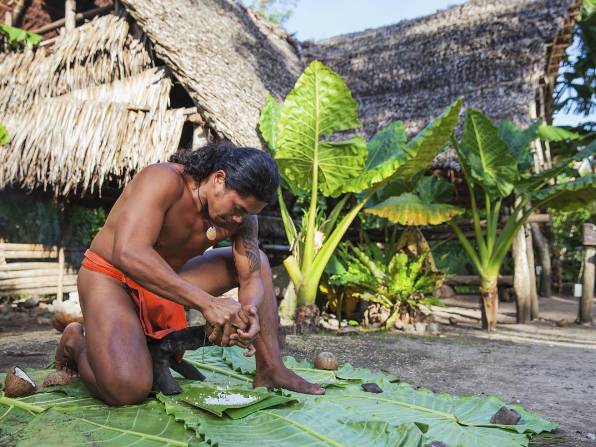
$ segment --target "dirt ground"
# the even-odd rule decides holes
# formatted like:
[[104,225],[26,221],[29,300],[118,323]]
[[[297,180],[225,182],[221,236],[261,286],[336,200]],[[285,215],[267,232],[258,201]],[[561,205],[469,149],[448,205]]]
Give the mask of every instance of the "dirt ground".
[[[468,298],[458,298],[449,301],[448,310],[472,315],[468,322],[455,325],[441,325],[441,334],[433,336],[397,334],[374,334],[343,336],[331,335],[287,336],[284,352],[300,358],[312,358],[316,352],[323,350],[334,352],[341,362],[349,362],[356,366],[391,371],[407,382],[439,392],[447,392],[458,395],[495,395],[507,402],[520,403],[526,407],[560,423],[561,427],[555,435],[542,437],[532,442],[532,446],[596,446],[596,328],[572,324],[578,308],[574,299],[556,298],[540,300],[542,319],[525,325],[503,323],[496,334],[486,334],[475,327],[476,301]],[[12,365],[43,367],[51,361],[59,335],[50,325],[46,314],[38,309],[23,309],[18,312],[0,308],[0,370],[4,371]],[[515,309],[513,304],[503,303],[500,312],[500,321],[510,321]],[[563,328],[555,325],[565,319]]]

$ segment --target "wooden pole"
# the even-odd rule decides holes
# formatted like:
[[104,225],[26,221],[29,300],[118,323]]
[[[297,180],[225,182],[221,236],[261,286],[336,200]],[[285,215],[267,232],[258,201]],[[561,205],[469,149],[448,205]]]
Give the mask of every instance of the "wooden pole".
[[584,261],[583,276],[582,295],[579,310],[579,322],[585,324],[593,324],[593,318],[592,316],[594,291],[596,276],[596,225],[584,222],[583,229]]
[[11,26],[12,24],[12,13],[10,10],[5,12],[5,16],[4,21],[7,25]]
[[533,245],[532,234],[528,224],[526,224],[523,229],[526,237],[526,245],[528,264],[530,283],[530,319],[533,320],[539,318],[539,308],[537,288],[536,273]]
[[[514,238],[512,249],[514,264],[514,288],[516,296],[517,318],[518,323],[525,323],[529,322],[531,315],[531,282],[527,252],[524,227],[522,226]],[[518,196],[516,203],[521,199]]]
[[541,231],[538,223],[529,223],[532,231],[533,241],[538,251],[540,259],[540,264],[542,268],[540,280],[540,296],[547,297],[552,296],[552,269],[550,249],[548,240]]
[[75,29],[76,25],[76,0],[65,0],[65,32],[69,32]]
[[58,256],[58,260],[59,270],[58,274],[57,293],[57,298],[59,302],[63,301],[63,294],[64,272],[65,268],[64,251],[64,247],[61,245],[59,249]]
[[[113,5],[108,5],[81,13],[75,14],[75,20],[79,21],[96,16],[107,13],[113,10]],[[32,30],[33,33],[40,34],[44,34],[54,30],[61,27],[65,25],[65,17],[56,21],[50,23],[39,28]]]

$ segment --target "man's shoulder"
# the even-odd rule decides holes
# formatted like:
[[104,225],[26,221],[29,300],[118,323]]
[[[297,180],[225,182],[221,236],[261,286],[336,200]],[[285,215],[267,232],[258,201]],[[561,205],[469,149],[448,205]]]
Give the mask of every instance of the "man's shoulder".
[[171,197],[176,197],[183,193],[184,185],[183,168],[179,164],[165,162],[150,165],[142,169],[134,178],[135,190],[150,190],[154,192],[161,191],[165,194]]

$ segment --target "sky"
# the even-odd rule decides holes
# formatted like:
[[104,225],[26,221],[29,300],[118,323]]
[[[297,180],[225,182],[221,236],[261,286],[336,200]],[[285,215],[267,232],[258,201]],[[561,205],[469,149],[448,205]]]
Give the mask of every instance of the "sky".
[[[361,31],[368,28],[374,28],[395,23],[400,21],[431,14],[439,10],[464,3],[465,0],[303,0],[296,0],[292,15],[284,26],[290,33],[294,33],[299,40],[316,40],[347,33]],[[554,125],[575,125],[580,122],[587,121],[596,121],[596,114],[586,118],[571,114],[558,113],[554,118]]]

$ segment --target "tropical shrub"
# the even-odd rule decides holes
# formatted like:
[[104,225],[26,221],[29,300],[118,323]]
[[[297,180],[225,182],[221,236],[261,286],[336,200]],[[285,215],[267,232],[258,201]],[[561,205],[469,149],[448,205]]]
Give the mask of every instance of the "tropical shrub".
[[[519,129],[511,123],[506,122],[497,127],[480,111],[467,109],[462,138],[458,141],[453,134],[451,141],[458,156],[469,191],[471,213],[477,249],[472,245],[456,222],[449,223],[481,278],[481,288],[483,319],[483,327],[489,330],[496,329],[497,301],[497,279],[504,259],[518,231],[534,211],[547,206],[559,209],[570,210],[581,208],[593,209],[596,205],[594,199],[596,192],[596,174],[590,173],[584,176],[577,175],[574,179],[554,185],[548,183],[568,169],[572,161],[583,160],[596,152],[596,142],[570,157],[563,159],[552,168],[536,174],[528,173],[531,163],[530,143],[536,136],[539,127],[537,123],[524,130]],[[514,198],[516,202],[502,229],[498,230],[500,212],[503,202]],[[484,213],[477,201],[477,196],[484,199]],[[486,227],[481,226],[481,219],[486,219]],[[389,210],[386,217],[393,219]]]
[[[458,99],[408,143],[402,122],[392,123],[380,131],[367,143],[361,135],[345,136],[361,127],[357,114],[357,105],[346,85],[338,75],[317,60],[308,66],[282,104],[269,97],[260,118],[260,130],[280,168],[284,183],[292,192],[310,195],[309,205],[304,213],[303,226],[297,229],[280,193],[278,197],[285,231],[293,253],[284,262],[296,292],[298,304],[309,306],[314,304],[320,279],[334,251],[354,219],[374,195],[393,182],[409,180],[430,165],[436,154],[447,141],[457,122],[462,101]],[[330,213],[320,213],[319,194],[339,199]],[[342,214],[344,206],[352,195],[356,195],[353,207]],[[285,316],[292,315],[296,306],[287,306]]]
[[415,257],[410,256],[405,250],[383,250],[373,243],[358,247],[346,242],[341,244],[334,259],[329,265],[327,271],[330,275],[328,281],[330,285],[356,289],[352,296],[380,306],[388,311],[381,322],[385,328],[391,328],[401,314],[407,314],[413,317],[421,305],[440,304],[439,300],[432,294],[445,276],[442,272],[434,271],[431,263],[427,262],[429,259],[430,251]]

